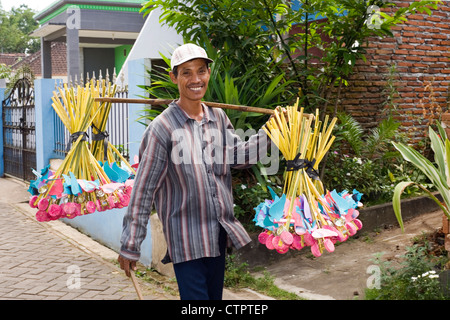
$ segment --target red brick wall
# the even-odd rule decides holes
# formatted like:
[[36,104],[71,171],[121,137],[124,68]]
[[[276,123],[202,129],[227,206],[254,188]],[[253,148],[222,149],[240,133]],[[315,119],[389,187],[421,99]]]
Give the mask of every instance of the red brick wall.
[[[341,95],[342,109],[352,114],[366,128],[374,127],[380,120],[383,109],[386,105],[387,93],[385,92],[389,77],[389,70],[391,65],[396,65],[396,71],[393,82],[398,93],[393,101],[397,108],[398,113],[397,117],[402,123],[402,130],[410,132],[410,137],[418,141],[423,138],[431,118],[439,116],[440,112],[448,108],[448,100],[450,80],[450,1],[445,1],[432,15],[422,14],[410,15],[407,22],[394,28],[394,38],[371,38],[368,44],[367,62],[357,61],[356,71],[351,77],[348,86]],[[393,1],[400,6],[407,6],[410,1]]]

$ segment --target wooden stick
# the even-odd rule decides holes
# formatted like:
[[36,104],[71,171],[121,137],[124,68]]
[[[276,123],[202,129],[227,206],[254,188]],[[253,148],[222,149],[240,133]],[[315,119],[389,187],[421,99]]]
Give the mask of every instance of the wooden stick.
[[130,271],[131,277],[132,282],[138,296],[139,300],[143,300],[143,296],[141,292],[140,288],[134,273],[131,269]]
[[[123,98],[119,98],[103,97],[101,98],[95,98],[96,103],[97,102],[124,103],[150,104],[151,105],[165,105],[169,104],[175,100],[171,99],[141,99]],[[222,103],[210,102],[203,101],[203,103],[210,107],[226,109],[238,110],[244,112],[252,112],[272,115],[275,112],[271,109],[268,109],[256,107],[227,104]]]

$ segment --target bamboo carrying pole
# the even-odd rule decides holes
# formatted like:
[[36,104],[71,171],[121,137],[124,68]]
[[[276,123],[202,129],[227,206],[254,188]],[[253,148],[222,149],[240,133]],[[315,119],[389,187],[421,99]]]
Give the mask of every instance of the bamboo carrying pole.
[[[97,98],[93,99],[97,102],[118,103],[135,103],[140,104],[161,105],[165,105],[169,104],[175,100],[171,99],[143,99],[121,98],[117,98],[103,97],[101,98]],[[270,109],[261,108],[257,107],[246,106],[227,104],[222,103],[212,102],[203,101],[203,103],[210,107],[237,110],[245,112],[252,112],[273,115],[274,111]]]

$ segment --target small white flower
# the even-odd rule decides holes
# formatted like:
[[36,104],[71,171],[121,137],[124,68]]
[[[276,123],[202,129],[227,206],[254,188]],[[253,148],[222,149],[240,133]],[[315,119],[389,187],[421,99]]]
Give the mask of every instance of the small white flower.
[[[357,49],[356,48],[360,47],[359,46],[359,42],[356,40],[352,46],[351,49],[352,47],[351,51],[355,53],[357,52]],[[354,47],[355,49],[353,49]]]
[[243,190],[247,188],[243,183],[241,186],[241,190],[242,188]]
[[439,278],[439,275],[438,275],[432,274],[434,275],[429,275],[429,278]]
[[411,279],[413,282],[417,280],[419,278],[415,277],[411,277]]

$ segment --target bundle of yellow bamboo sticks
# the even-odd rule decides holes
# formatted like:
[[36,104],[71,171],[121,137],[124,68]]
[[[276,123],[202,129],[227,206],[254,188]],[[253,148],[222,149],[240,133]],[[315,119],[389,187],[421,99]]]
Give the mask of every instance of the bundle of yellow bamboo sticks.
[[[106,137],[94,141],[91,145],[88,140],[88,130],[91,125],[94,133],[104,132],[112,103],[99,103],[94,101],[94,97],[105,96],[112,96],[115,92],[115,86],[107,85],[103,82],[102,86],[91,81],[83,87],[79,86],[75,89],[64,85],[64,89],[58,88],[58,92],[54,92],[52,106],[70,134],[70,149],[62,163],[56,171],[44,177],[38,177],[40,187],[30,200],[30,206],[39,209],[35,217],[40,221],[47,221],[65,217],[70,218],[88,213],[127,206],[132,185],[132,180],[120,183],[111,180],[103,167],[114,162],[113,152],[117,154],[123,164],[129,169],[130,177],[135,174],[135,170],[123,157],[116,148],[109,143],[105,144]],[[101,160],[107,160],[102,167]]]
[[[269,137],[279,149],[287,164],[284,176],[283,196],[274,198],[268,205],[267,200],[256,208],[255,223],[267,230],[260,234],[260,242],[264,244],[270,249],[276,249],[281,253],[285,253],[289,248],[298,250],[308,245],[315,256],[320,256],[324,249],[334,252],[334,243],[330,239],[344,241],[356,229],[361,227],[359,220],[355,221],[358,213],[356,209],[359,204],[360,194],[355,190],[359,199],[355,201],[351,194],[345,191],[340,194],[332,193],[325,189],[319,177],[318,170],[319,166],[336,138],[331,134],[338,118],[329,119],[327,114],[321,122],[318,109],[315,114],[305,114],[303,108],[299,108],[297,103],[284,109],[278,107],[272,116],[263,128]],[[283,212],[279,212],[281,207]]]
[[[93,119],[92,124],[92,135],[99,135],[103,134],[106,139],[105,131],[108,118],[112,104],[110,102],[102,103],[96,102],[95,98],[104,97],[114,97],[116,90],[116,85],[106,84],[104,80],[102,84],[97,80],[96,86],[91,79],[90,92],[91,96],[94,100],[94,104],[93,113],[99,110],[98,114],[92,114]],[[114,162],[114,158],[112,154],[111,149],[108,145],[105,151],[103,140],[100,139],[96,140],[93,139],[91,146],[91,151],[95,158],[100,161],[104,161],[106,159],[109,163]]]
[[60,175],[63,172],[73,172],[78,179],[83,179],[88,180],[93,177],[109,183],[109,180],[101,168],[97,161],[93,161],[93,155],[90,151],[88,143],[86,140],[87,136],[87,130],[100,112],[102,108],[96,108],[89,89],[89,84],[84,88],[78,86],[76,93],[74,88],[68,88],[65,83],[64,90],[58,87],[59,93],[59,98],[56,93],[52,98],[53,103],[52,106],[67,129],[73,138],[75,133],[79,133],[78,139],[71,138],[72,142],[71,148],[64,161],[57,171]]
[[100,139],[93,140],[91,146],[91,151],[94,157],[99,161],[106,161],[107,163],[111,163],[115,162],[119,159],[123,165],[124,165],[134,174],[136,173],[134,169],[115,146],[105,139],[107,139],[106,127],[112,104],[113,103],[107,101],[103,102],[98,101],[100,98],[111,99],[116,94],[116,85],[107,84],[104,79],[101,84],[98,80],[95,85],[91,79],[90,90],[91,96],[94,100],[92,130],[93,135],[100,135]]
[[[286,116],[281,109],[276,109],[274,115],[266,124],[263,128],[271,139],[277,146],[285,159],[287,161],[301,160],[305,163],[309,163],[313,170],[317,171],[320,163],[330,148],[335,138],[331,133],[338,118],[334,118],[328,125],[329,118],[327,114],[324,121],[319,121],[319,113],[317,109],[315,117],[312,114],[304,115],[304,108],[298,109],[298,102],[294,105],[286,108]],[[287,197],[292,199],[306,192],[307,197],[316,196],[324,193],[324,189],[321,181],[316,179],[312,179],[306,170],[285,171],[285,182],[283,191]]]

